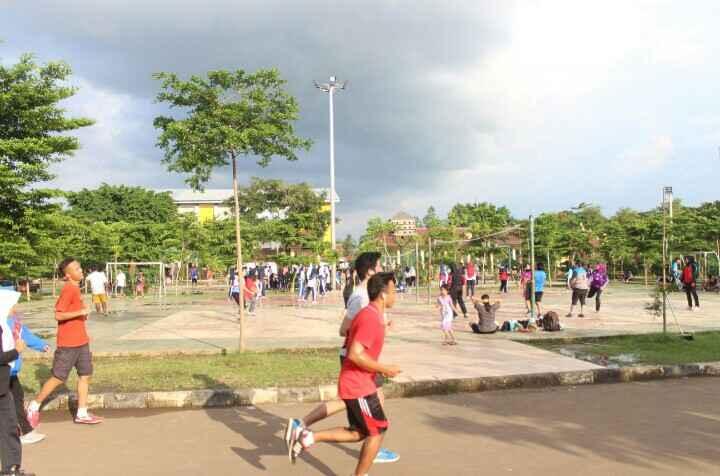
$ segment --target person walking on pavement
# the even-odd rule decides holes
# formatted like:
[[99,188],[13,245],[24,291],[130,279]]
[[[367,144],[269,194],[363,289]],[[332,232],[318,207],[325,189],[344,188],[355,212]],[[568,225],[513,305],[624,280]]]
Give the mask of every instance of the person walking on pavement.
[[[467,319],[467,310],[463,298],[463,277],[461,272],[453,262],[450,266],[451,277],[450,275],[450,293],[453,303],[453,308],[458,306],[463,313],[464,318]],[[453,309],[453,315],[457,314]]]
[[698,310],[700,306],[699,299],[697,292],[697,280],[699,272],[697,264],[693,256],[688,256],[686,264],[683,270],[681,279],[683,284],[687,299],[689,311],[693,311],[693,303]]

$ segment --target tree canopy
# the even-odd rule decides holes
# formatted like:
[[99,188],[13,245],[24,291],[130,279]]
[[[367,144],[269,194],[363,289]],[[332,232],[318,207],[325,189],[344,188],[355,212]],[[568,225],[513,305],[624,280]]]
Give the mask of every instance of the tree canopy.
[[42,266],[43,260],[41,239],[46,234],[43,225],[46,220],[44,215],[58,209],[57,205],[49,200],[58,193],[36,185],[54,178],[48,169],[51,164],[67,159],[79,148],[78,139],[66,133],[93,124],[91,119],[68,117],[60,102],[74,95],[78,89],[68,85],[71,73],[71,67],[63,62],[52,62],[42,65],[37,64],[32,55],[26,54],[15,64],[7,66],[0,63],[0,275],[24,275],[34,272],[37,266]]
[[65,192],[71,215],[85,220],[109,223],[122,221],[130,223],[140,223],[147,222],[164,223],[172,221],[177,213],[177,208],[169,193],[165,192],[159,193],[140,187],[102,185],[98,188],[92,190],[84,189],[79,192]]

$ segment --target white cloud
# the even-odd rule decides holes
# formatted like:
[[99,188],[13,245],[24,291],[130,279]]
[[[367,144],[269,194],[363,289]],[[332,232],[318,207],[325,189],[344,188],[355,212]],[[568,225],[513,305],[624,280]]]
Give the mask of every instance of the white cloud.
[[73,156],[62,162],[53,165],[51,169],[57,176],[51,185],[66,189],[91,188],[103,183],[152,186],[162,180],[164,171],[160,163],[160,154],[152,146],[153,136],[148,137],[145,131],[152,130],[152,117],[147,111],[147,104],[129,94],[119,93],[99,86],[82,77],[75,77],[71,83],[79,88],[77,94],[63,103],[69,117],[86,117],[95,120],[94,125],[72,132],[79,139],[81,147]]
[[674,147],[672,139],[664,135],[656,137],[645,143],[633,146],[620,153],[616,165],[627,174],[630,171],[647,173],[654,169],[662,167],[673,157]]

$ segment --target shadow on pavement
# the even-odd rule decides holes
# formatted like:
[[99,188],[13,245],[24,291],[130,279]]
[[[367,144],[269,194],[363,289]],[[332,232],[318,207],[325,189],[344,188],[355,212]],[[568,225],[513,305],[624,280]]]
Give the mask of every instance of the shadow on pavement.
[[[287,458],[287,450],[281,435],[282,429],[287,420],[283,418],[256,407],[235,407],[226,409],[207,409],[206,412],[209,418],[223,424],[236,433],[242,436],[250,444],[251,448],[232,446],[231,450],[251,465],[261,470],[268,470],[263,461],[263,457],[281,455]],[[302,459],[302,463],[310,465],[323,475],[332,476],[337,473],[311,454],[305,453]],[[194,378],[205,381],[205,388],[232,390],[229,386],[206,375],[195,374]],[[291,473],[291,464],[288,460],[288,473]]]
[[[433,428],[449,434],[462,433],[487,438],[533,451],[539,446],[578,457],[589,452],[610,460],[649,469],[658,469],[670,462],[682,462],[688,470],[696,467],[695,461],[718,461],[720,457],[720,436],[716,430],[718,417],[700,419],[693,416],[692,408],[702,415],[717,415],[716,404],[699,394],[695,387],[689,388],[681,381],[640,384],[596,385],[586,387],[519,391],[503,391],[429,398],[437,401],[439,406],[457,406],[462,408],[462,416],[457,416],[456,409],[424,415],[425,422]],[[666,385],[677,385],[674,389]]]

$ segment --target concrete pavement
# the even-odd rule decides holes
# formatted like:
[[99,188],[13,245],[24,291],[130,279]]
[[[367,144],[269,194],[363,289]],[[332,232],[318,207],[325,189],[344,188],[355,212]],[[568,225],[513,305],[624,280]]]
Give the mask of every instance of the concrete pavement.
[[[557,476],[582,474],[586,476],[697,475],[719,474],[720,452],[720,412],[717,405],[720,379],[695,379],[582,387],[506,391],[387,401],[388,410],[392,423],[385,444],[402,455],[399,463],[375,466],[372,475],[524,475]],[[286,417],[302,415],[310,405],[274,406],[243,408],[156,412],[150,411],[103,412],[107,422],[94,428],[73,425],[64,413],[45,414],[40,430],[49,434],[47,441],[25,448],[25,465],[42,476],[85,475],[220,475],[237,474],[260,475],[350,475],[359,445],[319,445],[294,467],[288,463],[279,431]],[[338,415],[317,427],[343,425],[345,419]]]

